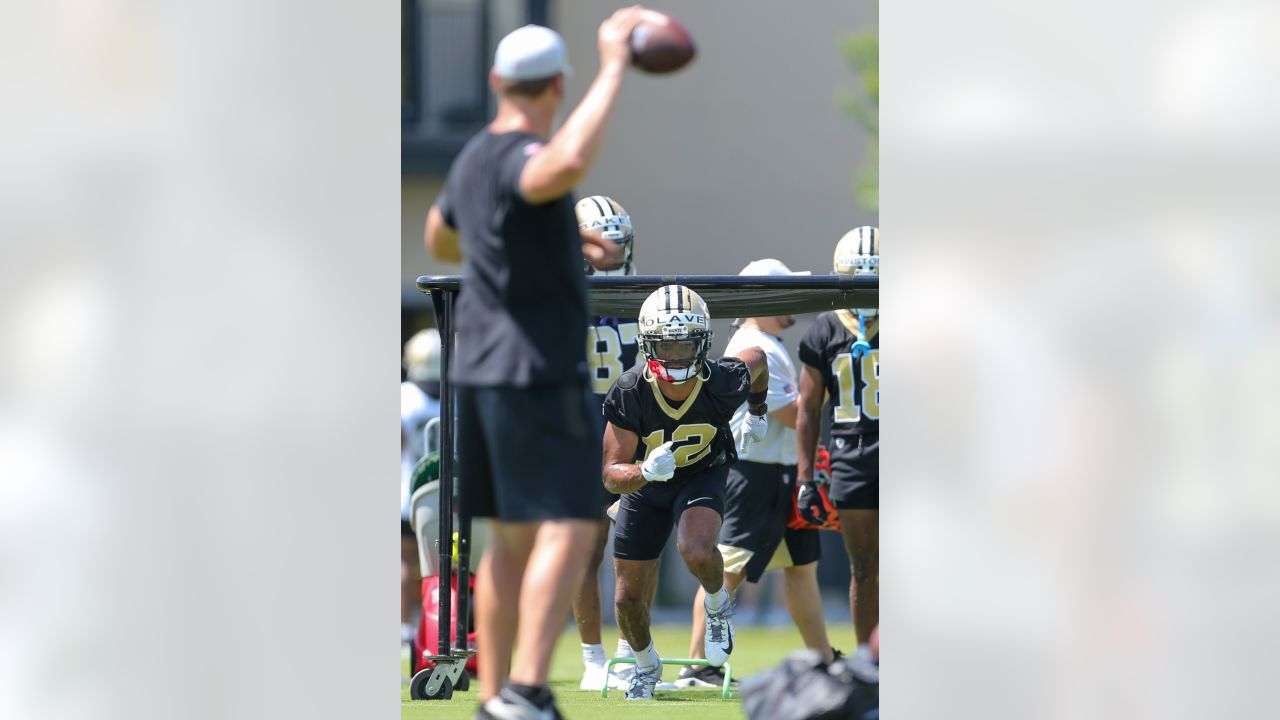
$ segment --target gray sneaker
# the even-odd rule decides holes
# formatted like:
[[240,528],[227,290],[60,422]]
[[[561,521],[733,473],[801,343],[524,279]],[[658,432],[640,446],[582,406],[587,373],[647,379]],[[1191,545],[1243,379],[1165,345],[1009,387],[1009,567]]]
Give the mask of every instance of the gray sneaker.
[[735,634],[731,619],[734,603],[730,600],[717,612],[706,610],[704,649],[706,657],[710,665],[714,667],[720,667],[727,661],[733,650]]
[[[724,668],[705,666],[687,666],[683,668],[674,684],[679,688],[710,688],[721,689],[725,678]],[[735,690],[738,686],[738,679],[734,678],[729,685]]]
[[637,666],[630,679],[625,695],[625,700],[654,700],[654,688],[660,681],[663,666],[660,664],[655,667],[645,667]]
[[482,705],[474,716],[475,720],[563,720],[553,701],[547,708],[539,708],[509,689],[504,687],[498,694]]

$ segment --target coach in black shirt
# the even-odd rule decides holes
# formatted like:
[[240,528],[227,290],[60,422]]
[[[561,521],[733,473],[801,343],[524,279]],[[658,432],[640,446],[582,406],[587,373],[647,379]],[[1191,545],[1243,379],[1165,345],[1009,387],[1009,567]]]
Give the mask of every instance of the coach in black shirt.
[[[459,457],[462,509],[471,517],[491,518],[491,543],[478,572],[476,597],[482,706],[477,718],[559,718],[547,682],[551,653],[568,613],[571,592],[584,571],[602,503],[599,409],[587,384],[585,351],[588,310],[582,257],[604,270],[621,263],[620,245],[579,236],[571,190],[590,168],[603,143],[604,132],[630,58],[628,36],[647,11],[636,7],[619,10],[599,27],[600,69],[588,92],[557,133],[551,134],[552,121],[563,98],[563,76],[570,71],[563,41],[553,30],[531,25],[516,30],[499,42],[489,84],[499,98],[497,117],[467,144],[452,166],[444,191],[427,217],[426,244],[436,258],[463,263],[463,283],[459,299],[457,349],[450,376],[459,388]],[[519,652],[511,664],[513,641]]]

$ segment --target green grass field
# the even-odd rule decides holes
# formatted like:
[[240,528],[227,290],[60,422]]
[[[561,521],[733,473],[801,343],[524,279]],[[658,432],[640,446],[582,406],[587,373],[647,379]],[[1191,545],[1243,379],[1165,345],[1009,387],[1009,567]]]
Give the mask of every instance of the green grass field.
[[[576,630],[571,627],[559,640],[553,660],[551,685],[563,714],[571,720],[592,720],[599,718],[626,720],[676,720],[683,718],[702,720],[740,719],[744,717],[737,693],[729,700],[720,699],[719,689],[681,690],[659,693],[654,702],[625,702],[620,691],[610,690],[607,700],[598,694],[577,690],[582,671],[581,653]],[[735,650],[731,660],[736,677],[743,677],[775,665],[789,652],[804,647],[795,628],[762,628],[744,627],[737,630]],[[471,720],[476,709],[478,684],[474,682],[468,692],[456,692],[450,701],[414,701],[409,699],[409,687],[402,683],[402,720]],[[669,657],[686,657],[690,631],[687,625],[655,626],[653,633],[658,651]],[[617,638],[616,628],[604,628],[605,649],[611,650]],[[664,670],[664,680],[673,681],[681,668],[671,665]],[[408,676],[408,663],[406,653],[402,674]]]

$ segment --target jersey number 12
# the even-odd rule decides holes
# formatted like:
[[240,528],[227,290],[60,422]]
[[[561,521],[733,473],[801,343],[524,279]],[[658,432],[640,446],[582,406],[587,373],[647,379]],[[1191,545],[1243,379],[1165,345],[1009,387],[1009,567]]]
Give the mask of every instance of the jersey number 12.
[[[710,452],[710,444],[717,432],[714,426],[704,423],[679,425],[672,433],[673,452],[677,467],[684,467],[695,464]],[[663,429],[657,429],[643,438],[646,457],[665,442]]]

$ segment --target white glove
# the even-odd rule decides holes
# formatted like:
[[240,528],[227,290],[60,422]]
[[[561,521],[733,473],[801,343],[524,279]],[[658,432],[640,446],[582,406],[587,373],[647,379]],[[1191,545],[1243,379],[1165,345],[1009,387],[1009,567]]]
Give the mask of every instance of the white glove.
[[676,463],[672,449],[673,441],[668,441],[660,446],[650,453],[641,466],[642,475],[647,482],[662,482],[670,480],[673,476],[676,468]]
[[764,440],[768,429],[767,415],[757,416],[747,412],[742,428],[742,435],[740,439],[738,448],[739,452],[745,452],[752,442],[760,442]]

